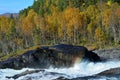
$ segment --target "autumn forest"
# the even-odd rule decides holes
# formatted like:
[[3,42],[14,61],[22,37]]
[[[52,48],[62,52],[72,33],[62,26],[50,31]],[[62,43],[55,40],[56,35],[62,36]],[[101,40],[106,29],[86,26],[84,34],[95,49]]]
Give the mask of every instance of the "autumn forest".
[[90,45],[98,46],[99,48],[103,48],[109,46],[119,46],[120,44],[120,0],[35,0],[32,6],[30,6],[27,8],[20,11],[18,17],[13,17],[13,15],[9,16],[11,17],[0,16],[0,55],[4,55],[9,54],[18,50],[24,49],[32,46],[39,45],[50,45],[62,43],[72,44],[77,45],[81,45],[85,46]]

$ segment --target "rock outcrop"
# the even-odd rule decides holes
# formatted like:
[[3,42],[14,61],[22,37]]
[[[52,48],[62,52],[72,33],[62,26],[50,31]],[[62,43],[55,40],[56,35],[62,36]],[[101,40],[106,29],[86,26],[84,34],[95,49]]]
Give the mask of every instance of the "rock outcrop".
[[100,61],[100,57],[98,55],[91,51],[88,51],[87,48],[86,48],[82,46],[76,46],[64,44],[58,44],[60,45],[50,46],[44,46],[39,48],[35,50],[28,51],[23,54],[19,56],[14,58],[10,58],[4,61],[1,61],[0,64],[0,68],[7,68],[20,69],[24,67],[25,69],[25,67],[34,68],[47,68],[51,66],[56,67],[68,67],[73,66],[74,62],[75,62],[74,60],[78,58],[81,60],[87,60],[95,62]]
[[120,60],[120,48],[112,48],[114,49],[110,49],[100,50],[96,50],[94,51],[97,55],[101,57],[101,59],[108,60]]
[[113,75],[120,74],[120,67],[116,68],[115,68],[104,71],[96,75],[102,76],[111,75]]

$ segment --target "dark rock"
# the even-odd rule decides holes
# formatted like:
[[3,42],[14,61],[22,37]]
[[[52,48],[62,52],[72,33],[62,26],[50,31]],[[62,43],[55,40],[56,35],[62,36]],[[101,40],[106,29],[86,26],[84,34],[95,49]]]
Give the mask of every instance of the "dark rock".
[[28,74],[31,74],[40,72],[44,72],[44,70],[31,70],[33,71],[26,70],[26,71],[19,74],[17,74],[13,76],[6,76],[6,78],[10,79],[11,78],[16,79],[22,76],[24,76]]
[[71,80],[64,77],[60,77],[58,78],[53,80]]
[[87,61],[88,58],[88,60],[93,62],[97,62],[101,61],[100,57],[95,53],[91,51],[88,51],[88,52],[85,57]]
[[7,68],[20,69],[24,67],[35,68],[47,68],[51,66],[56,67],[68,67],[73,66],[73,65],[75,61],[73,61],[77,58],[80,58],[82,60],[86,59],[87,60],[95,62],[100,61],[100,57],[98,55],[91,51],[88,51],[87,48],[86,48],[82,46],[76,46],[64,44],[58,44],[60,45],[50,46],[44,46],[40,48],[36,48],[38,49],[28,51],[21,55],[15,58],[9,58],[8,60],[2,61],[0,63],[0,68]]
[[107,75],[120,74],[120,66],[119,68],[115,68],[104,71],[96,75],[98,75],[103,76],[104,74],[104,76]]

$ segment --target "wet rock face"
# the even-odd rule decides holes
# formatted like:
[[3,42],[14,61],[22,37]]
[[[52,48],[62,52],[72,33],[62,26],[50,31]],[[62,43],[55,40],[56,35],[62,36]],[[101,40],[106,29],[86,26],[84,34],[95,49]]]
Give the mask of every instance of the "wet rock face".
[[100,57],[96,54],[94,52],[88,51],[85,47],[81,46],[76,46],[64,44],[58,44],[60,45],[50,46],[44,46],[35,50],[28,51],[24,53],[25,54],[19,56],[15,58],[11,58],[7,60],[3,61],[0,62],[0,68],[7,68],[20,69],[24,67],[37,68],[47,68],[51,66],[56,67],[69,67],[73,65],[75,61],[73,61],[77,58],[81,59],[82,60],[86,59],[87,60],[95,62],[100,61]]
[[97,62],[102,61],[100,57],[95,53],[91,51],[88,51],[85,57],[87,61],[88,60],[93,62]]

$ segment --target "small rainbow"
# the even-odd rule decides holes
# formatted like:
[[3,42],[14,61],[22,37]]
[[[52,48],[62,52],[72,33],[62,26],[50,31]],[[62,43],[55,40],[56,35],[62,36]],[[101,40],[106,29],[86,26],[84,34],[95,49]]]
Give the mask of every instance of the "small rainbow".
[[82,58],[78,57],[77,56],[74,60],[74,64],[79,63],[81,62]]

